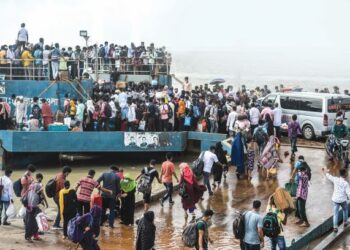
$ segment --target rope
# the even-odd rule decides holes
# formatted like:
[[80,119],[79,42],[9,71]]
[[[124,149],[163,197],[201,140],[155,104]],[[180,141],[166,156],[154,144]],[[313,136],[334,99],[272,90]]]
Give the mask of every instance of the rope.
[[50,89],[52,85],[53,86],[54,83],[55,85],[56,81],[51,81],[50,85],[41,92],[38,96],[39,97],[41,97],[44,93],[48,91],[49,87]]

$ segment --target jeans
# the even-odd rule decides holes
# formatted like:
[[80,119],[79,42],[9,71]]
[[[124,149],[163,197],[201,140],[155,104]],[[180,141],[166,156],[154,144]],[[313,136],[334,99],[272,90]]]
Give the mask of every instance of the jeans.
[[173,202],[172,201],[173,185],[173,183],[164,183],[164,185],[167,191],[165,195],[163,196],[162,200],[163,202],[167,199],[169,198],[169,203]]
[[348,206],[346,201],[342,202],[344,203],[335,203],[334,201],[334,205],[333,209],[334,213],[333,218],[333,228],[338,228],[338,212],[340,207],[342,208],[343,212],[343,222],[346,222],[348,218]]
[[53,225],[53,227],[59,227],[60,221],[60,210],[59,201],[54,198],[54,201],[57,206],[57,210],[58,209],[55,221]]
[[59,62],[57,61],[52,61],[51,64],[52,68],[52,72],[53,80],[55,80],[59,77],[58,76]]
[[206,186],[210,195],[212,192],[210,184],[210,178],[209,180],[210,176],[210,173],[206,172],[203,172],[204,182],[204,183]]
[[244,243],[245,250],[259,250],[261,249],[260,244],[252,245],[254,244],[249,244],[245,242]]
[[110,213],[109,214],[109,219],[108,217],[109,222],[109,226],[112,227],[113,227],[115,218],[115,213],[116,201],[115,197],[109,198],[107,198],[103,197],[103,201],[102,218],[103,218],[101,222],[103,223],[106,219],[106,211],[108,207]]
[[215,120],[210,120],[210,133],[217,133],[218,131],[218,122]]
[[4,209],[4,218],[3,223],[7,222],[7,218],[8,218],[6,214],[6,211],[9,206],[10,202],[11,201],[0,201],[0,225],[2,221],[2,217],[3,211]]
[[278,245],[278,248],[281,250],[285,250],[286,248],[286,244],[284,236],[278,236],[274,238],[270,238],[271,246],[271,250],[276,250],[276,246]]
[[301,198],[297,198],[297,213],[299,218],[304,222],[308,223],[308,219],[307,219],[305,206],[306,204],[306,200],[305,200]]
[[291,151],[293,155],[296,151],[297,153],[297,137],[291,137],[290,139],[291,147]]

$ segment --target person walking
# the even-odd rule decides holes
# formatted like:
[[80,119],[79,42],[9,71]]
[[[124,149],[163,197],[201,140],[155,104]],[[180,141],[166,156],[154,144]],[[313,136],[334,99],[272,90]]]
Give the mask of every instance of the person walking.
[[64,188],[60,190],[59,195],[60,218],[63,220],[63,235],[64,233],[63,239],[66,239],[68,235],[67,234],[67,229],[69,220],[70,220],[76,216],[77,212],[77,198],[75,190],[71,189],[70,188],[70,182],[66,180],[64,182]]
[[182,163],[179,165],[180,171],[180,188],[182,185],[182,189],[184,189],[184,193],[181,197],[181,201],[183,208],[185,212],[185,219],[187,222],[188,215],[187,211],[192,214],[192,221],[194,222],[196,218],[195,211],[196,207],[196,203],[202,198],[203,194],[206,189],[204,185],[198,185],[198,183],[194,175],[192,170],[188,164],[186,163]]
[[292,121],[288,124],[288,136],[290,140],[291,146],[291,161],[294,161],[295,156],[295,152],[297,152],[297,138],[298,134],[302,133],[300,125],[298,121],[297,120],[297,115],[294,114],[292,117]]
[[145,212],[142,218],[136,222],[137,224],[137,234],[135,250],[149,250],[154,249],[155,241],[155,235],[156,227],[154,223],[154,212],[152,211],[148,211],[146,212]]
[[210,238],[209,231],[209,222],[214,213],[211,209],[210,209],[203,211],[203,215],[201,219],[197,222],[198,238],[197,245],[196,243],[195,249],[198,250],[208,250],[209,248],[209,243],[213,243],[212,239]]
[[272,112],[273,114],[273,124],[275,132],[275,136],[280,140],[281,139],[281,135],[280,131],[282,123],[282,112],[281,108],[280,108],[278,103],[275,103],[275,106]]
[[173,157],[172,153],[168,152],[166,155],[166,161],[162,163],[160,178],[166,189],[166,194],[160,199],[160,203],[163,208],[164,203],[168,198],[170,206],[173,206],[174,202],[172,199],[173,187],[173,181],[172,177],[174,176],[178,183],[179,181],[175,171],[175,166],[173,162]]
[[226,174],[228,171],[226,153],[227,152],[223,150],[223,147],[221,142],[217,142],[215,146],[215,154],[217,157],[220,163],[222,163],[222,167],[218,164],[214,163],[212,172],[213,172],[214,183],[213,184],[213,188],[220,187],[221,182],[223,173],[224,173],[224,178],[226,178]]
[[259,213],[260,212],[261,202],[260,200],[254,200],[253,203],[253,208],[251,211],[247,211],[244,215],[245,227],[245,233],[243,241],[241,241],[241,250],[259,250],[264,247],[264,237],[262,229],[263,225],[263,221],[262,218]]
[[145,212],[147,212],[149,208],[149,205],[151,201],[152,185],[155,177],[161,185],[161,180],[160,180],[158,171],[155,168],[156,160],[151,160],[149,166],[146,167],[142,169],[141,173],[136,177],[136,181],[143,176],[144,176],[148,179],[149,191],[143,193],[144,209]]
[[[6,169],[5,172],[4,177],[3,175],[0,179],[0,184],[3,187],[1,191],[2,192],[0,198],[0,226],[1,224],[5,226],[11,225],[11,223],[7,222],[8,217],[7,216],[6,212],[8,207],[9,207],[10,203],[13,203],[13,184],[11,179],[10,178],[12,173],[12,169]],[[4,218],[2,222],[2,215],[4,211]]]
[[269,200],[268,201],[268,205],[266,211],[267,213],[271,212],[276,214],[277,220],[279,225],[278,225],[280,229],[280,232],[278,236],[271,238],[270,237],[271,250],[276,250],[276,249],[277,244],[280,250],[284,250],[286,249],[286,245],[285,238],[283,235],[283,230],[282,225],[286,225],[287,223],[287,214],[280,210],[279,210],[275,204],[273,196],[270,196]]
[[208,190],[210,196],[214,195],[213,194],[210,184],[210,177],[214,162],[216,165],[217,163],[219,167],[223,168],[222,162],[221,164],[218,159],[218,158],[215,154],[215,146],[212,146],[211,145],[210,150],[204,152],[203,158],[204,166],[203,171],[204,183],[206,186]]
[[137,185],[135,180],[130,177],[130,174],[126,173],[120,184],[121,188],[121,212],[120,210],[121,216],[121,224],[133,226],[134,222],[135,200],[136,185]]
[[326,177],[329,180],[334,184],[334,188],[332,198],[334,211],[333,218],[333,230],[336,234],[338,231],[338,213],[340,206],[342,209],[343,213],[343,217],[344,227],[348,226],[349,222],[348,221],[348,203],[347,201],[350,197],[350,188],[349,184],[345,179],[347,174],[347,170],[343,168],[339,171],[340,175],[339,177],[333,176],[329,174],[329,169],[325,170],[326,169],[322,168],[323,173]]
[[110,168],[110,171],[104,173],[98,178],[97,182],[99,183],[103,182],[103,188],[107,189],[112,191],[112,195],[110,192],[103,192],[102,195],[102,215],[101,224],[102,224],[107,220],[106,216],[106,212],[108,208],[110,212],[108,220],[109,220],[109,226],[110,228],[114,228],[116,198],[120,193],[120,179],[118,175],[117,176],[118,169],[117,167],[112,165]]
[[27,167],[27,171],[25,173],[21,178],[21,186],[22,184],[21,197],[23,197],[25,193],[26,194],[28,190],[30,185],[34,182],[34,178],[33,175],[36,170],[36,167],[34,165],[30,164]]
[[305,166],[301,165],[297,174],[298,176],[298,184],[296,197],[297,199],[297,207],[296,216],[300,219],[294,224],[300,225],[304,227],[310,227],[306,214],[306,202],[308,194],[309,178],[307,174],[306,175],[306,170]]
[[108,189],[103,188],[94,178],[95,174],[95,170],[91,169],[89,171],[87,176],[80,179],[76,186],[75,191],[77,192],[79,187],[79,191],[77,195],[78,205],[78,211],[80,215],[86,214],[86,213],[90,212],[90,209],[91,195],[94,189],[95,188],[104,192],[106,192],[112,194],[112,191]]
[[53,199],[57,207],[57,213],[55,221],[53,225],[53,229],[61,229],[60,224],[61,217],[60,212],[60,206],[59,195],[60,191],[64,188],[64,183],[69,174],[73,171],[72,170],[69,166],[64,166],[61,172],[57,174],[55,178],[56,188],[56,193]]

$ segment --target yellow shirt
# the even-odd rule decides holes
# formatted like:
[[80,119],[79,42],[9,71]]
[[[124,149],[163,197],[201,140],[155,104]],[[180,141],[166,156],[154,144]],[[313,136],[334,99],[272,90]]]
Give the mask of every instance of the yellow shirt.
[[29,67],[31,64],[33,60],[33,56],[31,54],[28,50],[26,50],[22,53],[21,58],[23,61],[23,66],[25,67]]
[[1,50],[0,53],[0,64],[7,64],[6,55],[7,54],[5,50]]
[[68,193],[71,189],[68,189],[64,188],[60,190],[59,194],[59,198],[60,212],[61,220],[65,219],[64,218],[63,216],[64,208],[64,195]]

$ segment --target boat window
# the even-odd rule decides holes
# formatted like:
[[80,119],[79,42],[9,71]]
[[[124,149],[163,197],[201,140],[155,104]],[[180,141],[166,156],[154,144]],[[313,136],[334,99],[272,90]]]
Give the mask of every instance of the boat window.
[[350,111],[350,98],[330,98],[332,99],[328,99],[328,103],[327,108],[329,113],[335,113],[339,111]]

